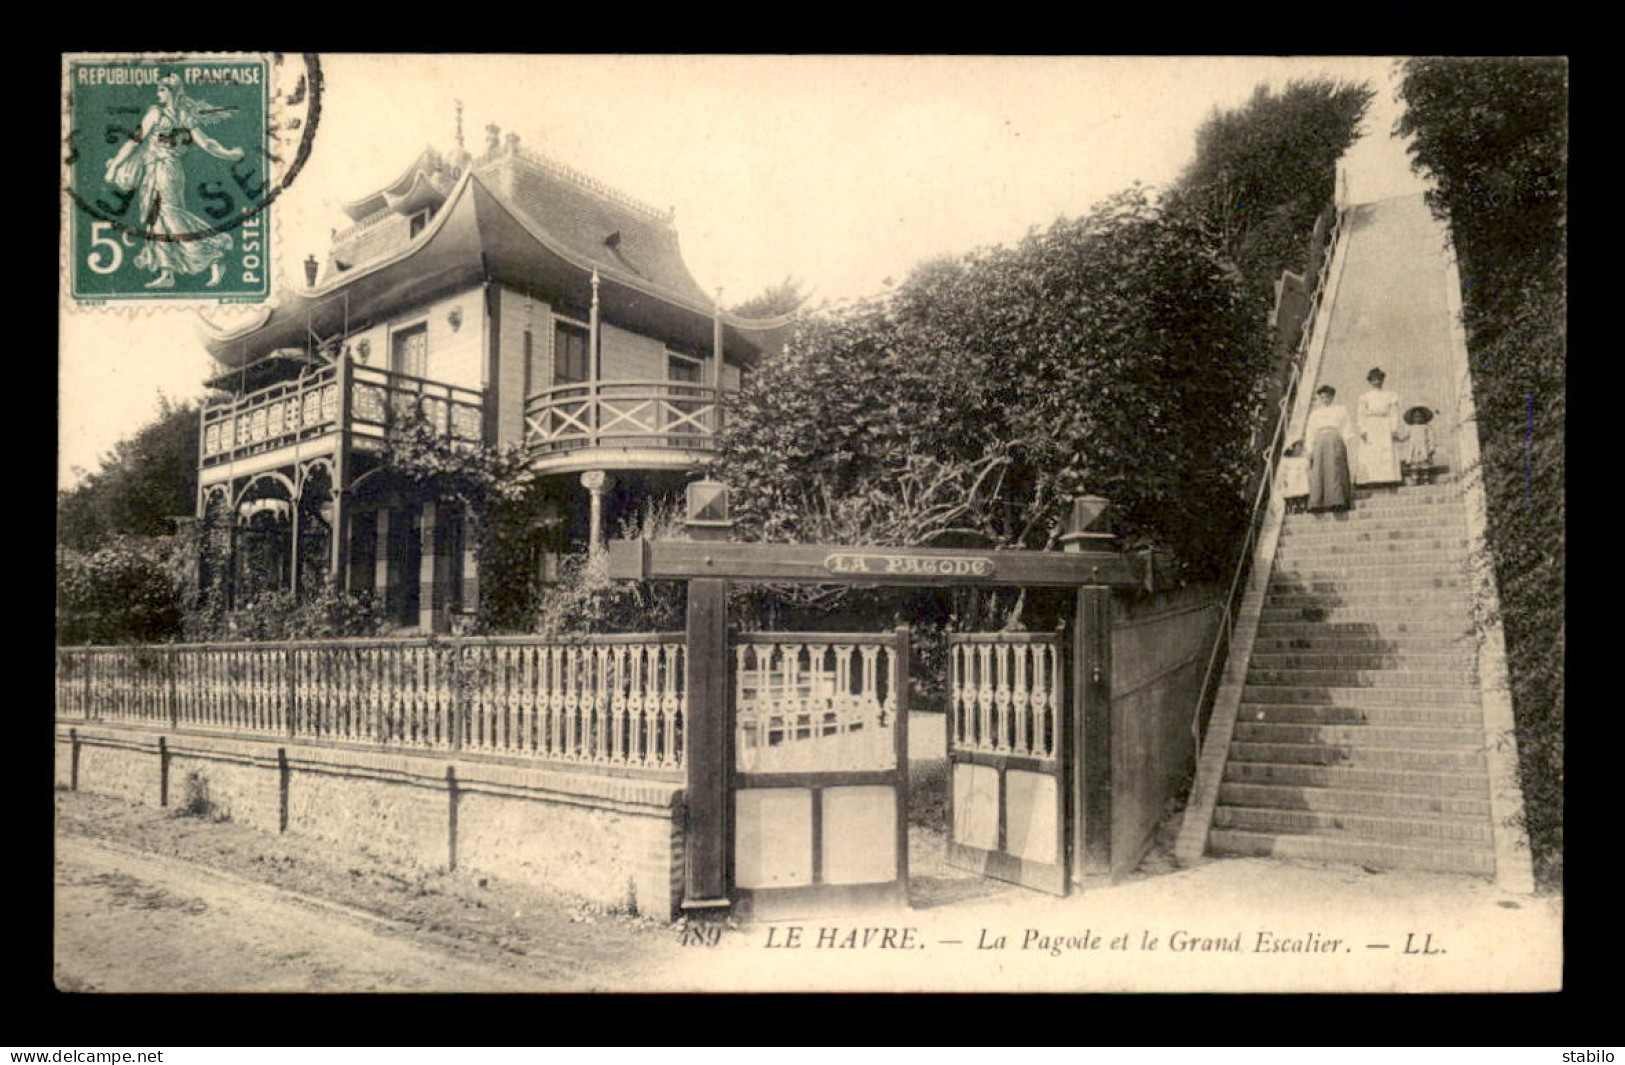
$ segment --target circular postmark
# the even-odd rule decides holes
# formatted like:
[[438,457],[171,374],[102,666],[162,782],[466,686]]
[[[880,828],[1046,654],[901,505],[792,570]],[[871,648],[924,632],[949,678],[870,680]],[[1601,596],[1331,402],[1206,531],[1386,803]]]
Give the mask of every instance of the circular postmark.
[[262,300],[269,295],[270,243],[264,219],[272,203],[294,183],[310,156],[320,124],[323,81],[318,56],[188,54],[106,58],[72,57],[66,65],[68,126],[65,141],[65,191],[73,204],[71,247],[74,295],[80,299],[185,296]]

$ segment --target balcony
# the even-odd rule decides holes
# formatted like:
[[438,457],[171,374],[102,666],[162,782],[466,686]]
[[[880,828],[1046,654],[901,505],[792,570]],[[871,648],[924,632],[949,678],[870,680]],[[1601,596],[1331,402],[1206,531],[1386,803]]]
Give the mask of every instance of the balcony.
[[723,392],[711,387],[660,380],[588,382],[556,386],[529,397],[525,406],[525,443],[533,469],[539,472],[567,472],[591,469],[684,469],[700,464],[714,454]]
[[249,393],[201,412],[200,469],[204,470],[265,456],[274,460],[283,449],[308,444],[313,452],[336,448],[339,428],[349,429],[353,441],[383,440],[391,428],[420,413],[449,440],[478,444],[483,438],[483,392],[343,361]]

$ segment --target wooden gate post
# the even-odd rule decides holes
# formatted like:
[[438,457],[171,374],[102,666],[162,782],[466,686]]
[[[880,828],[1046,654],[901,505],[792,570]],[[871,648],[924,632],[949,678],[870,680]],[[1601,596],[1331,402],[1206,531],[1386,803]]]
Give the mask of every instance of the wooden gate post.
[[[731,853],[732,710],[727,628],[727,579],[706,577],[688,580],[686,616],[686,676],[687,718],[685,722],[686,805],[684,910],[728,908]],[[726,486],[702,481],[688,486],[686,527],[691,539],[704,543],[725,540],[731,527]]]
[[[1073,741],[1070,774],[1074,883],[1084,875],[1111,872],[1112,780],[1112,746],[1110,692],[1110,590],[1104,581],[1097,585],[1087,585],[1077,588],[1071,652],[1070,707]],[[1064,552],[1079,553],[1115,546],[1115,536],[1103,529],[1107,501],[1096,496],[1075,499],[1066,532],[1061,538]]]
[[727,581],[708,578],[688,581],[686,672],[687,714],[685,742],[687,816],[685,850],[686,855],[684,909],[725,907],[730,904],[727,893],[729,772],[731,768],[727,634]]

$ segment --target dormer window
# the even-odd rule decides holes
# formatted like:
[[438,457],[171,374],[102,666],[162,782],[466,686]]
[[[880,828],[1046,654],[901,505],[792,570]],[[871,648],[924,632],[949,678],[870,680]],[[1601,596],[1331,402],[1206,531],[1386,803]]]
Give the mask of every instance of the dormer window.
[[411,216],[409,224],[409,238],[414,238],[422,232],[435,213],[432,207],[418,211]]

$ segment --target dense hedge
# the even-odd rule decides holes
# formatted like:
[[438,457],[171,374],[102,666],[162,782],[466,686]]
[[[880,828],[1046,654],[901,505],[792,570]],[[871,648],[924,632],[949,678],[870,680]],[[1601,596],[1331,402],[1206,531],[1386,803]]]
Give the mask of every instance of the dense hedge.
[[808,316],[786,355],[755,372],[728,412],[719,472],[735,489],[735,508],[748,536],[760,539],[1052,547],[1071,497],[1091,491],[1114,501],[1118,531],[1131,541],[1153,541],[1171,547],[1194,576],[1211,576],[1226,564],[1243,511],[1241,487],[1250,468],[1246,433],[1257,413],[1259,375],[1268,351],[1263,315],[1197,215],[1162,208],[1137,187],[1104,202],[1085,218],[1061,220],[1014,246],[985,249],[919,266],[889,297]]
[[1401,91],[1407,107],[1399,132],[1413,134],[1414,165],[1432,175],[1437,186],[1430,198],[1437,213],[1449,222],[1462,274],[1464,309],[1489,513],[1488,543],[1497,580],[1510,669],[1526,821],[1540,883],[1550,887],[1561,885],[1563,865],[1563,749],[1564,683],[1567,73],[1564,61],[1547,59],[1417,59],[1406,61]]

